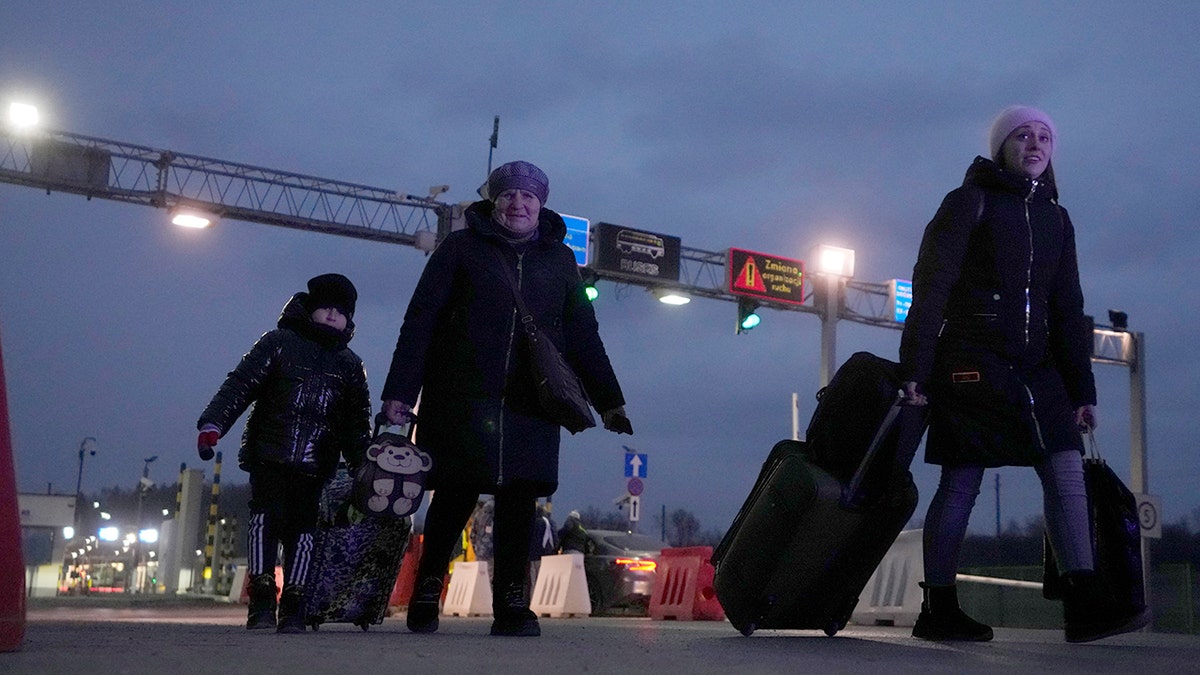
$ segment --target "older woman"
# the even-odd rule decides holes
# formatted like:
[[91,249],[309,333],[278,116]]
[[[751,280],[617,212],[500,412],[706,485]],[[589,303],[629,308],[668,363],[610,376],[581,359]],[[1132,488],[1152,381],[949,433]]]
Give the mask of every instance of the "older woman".
[[418,441],[435,459],[427,485],[435,493],[425,520],[425,547],[406,624],[414,632],[436,632],[442,583],[454,545],[482,493],[494,494],[493,635],[540,635],[540,628],[523,592],[529,558],[530,533],[537,497],[552,495],[557,486],[560,427],[539,408],[524,336],[507,274],[516,278],[527,310],[576,371],[608,430],[628,429],[623,396],[605,350],[572,251],[562,243],[567,228],[559,215],[543,207],[548,195],[548,178],[537,166],[519,160],[499,166],[487,179],[488,201],[475,202],[466,211],[467,228],[450,233],[430,256],[408,306],[383,392],[384,412],[393,423],[404,423],[421,393]]
[[1059,206],[1051,160],[1058,138],[1055,124],[1045,112],[1028,106],[1013,106],[1001,112],[990,129],[991,159],[975,158],[961,187],[949,193],[926,229],[913,275],[913,302],[902,337],[900,355],[910,401],[931,404],[926,461],[943,466],[939,486],[930,504],[924,530],[925,601],[912,635],[929,640],[991,640],[993,629],[968,617],[959,607],[955,583],[959,552],[986,467],[1034,466],[1043,486],[1045,518],[1053,552],[1067,581],[1064,610],[1066,640],[1084,642],[1139,628],[1149,621],[1146,613],[1130,616],[1105,597],[1096,584],[1081,456],[1084,449],[1079,430],[1096,426],[1096,392],[1088,351],[1091,336],[1084,318],[1073,227],[1065,209]]

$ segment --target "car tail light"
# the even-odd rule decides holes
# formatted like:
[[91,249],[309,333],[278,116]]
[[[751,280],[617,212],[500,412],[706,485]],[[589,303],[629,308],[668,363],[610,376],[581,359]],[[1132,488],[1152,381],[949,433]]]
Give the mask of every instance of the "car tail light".
[[614,563],[625,568],[630,571],[646,571],[653,572],[656,568],[656,564],[655,560],[631,558],[617,558]]

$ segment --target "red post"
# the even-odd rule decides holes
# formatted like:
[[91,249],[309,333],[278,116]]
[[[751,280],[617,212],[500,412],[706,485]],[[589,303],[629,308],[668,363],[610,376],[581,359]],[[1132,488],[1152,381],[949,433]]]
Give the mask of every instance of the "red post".
[[21,536],[14,463],[13,459],[2,351],[0,349],[0,550],[9,552],[0,557],[0,651],[6,652],[19,650],[23,642],[26,616],[24,563],[21,545]]

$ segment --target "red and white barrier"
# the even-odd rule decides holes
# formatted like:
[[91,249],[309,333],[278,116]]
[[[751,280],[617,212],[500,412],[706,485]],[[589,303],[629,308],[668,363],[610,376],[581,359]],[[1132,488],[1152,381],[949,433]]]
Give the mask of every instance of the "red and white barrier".
[[24,563],[22,551],[19,512],[4,373],[2,351],[0,351],[0,550],[5,552],[0,558],[0,651],[16,651],[22,647],[24,637],[26,616]]

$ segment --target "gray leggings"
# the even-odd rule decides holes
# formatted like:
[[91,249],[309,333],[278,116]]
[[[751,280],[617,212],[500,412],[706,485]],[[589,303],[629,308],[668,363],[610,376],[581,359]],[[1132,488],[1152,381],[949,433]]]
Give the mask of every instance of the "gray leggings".
[[[1094,565],[1081,455],[1075,451],[1054,452],[1034,467],[1043,485],[1044,512],[1048,534],[1061,574],[1069,571],[1092,570]],[[924,526],[924,577],[928,584],[942,586],[954,584],[961,545],[965,536],[970,514],[980,490],[984,471],[983,466],[944,466],[938,488],[930,504]]]

